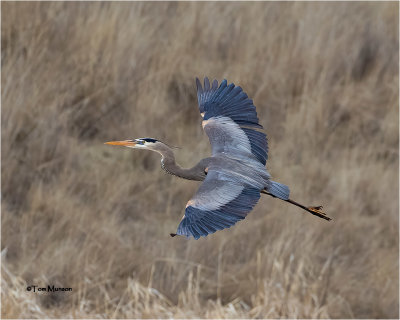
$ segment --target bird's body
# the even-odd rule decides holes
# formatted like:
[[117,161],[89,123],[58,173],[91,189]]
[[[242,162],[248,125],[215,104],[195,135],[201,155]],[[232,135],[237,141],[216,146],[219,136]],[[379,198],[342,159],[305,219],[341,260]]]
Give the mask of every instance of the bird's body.
[[193,168],[185,169],[176,164],[174,154],[171,148],[158,140],[151,138],[108,142],[108,144],[119,145],[135,148],[142,148],[158,152],[162,156],[161,165],[164,170],[169,173],[185,179],[203,181],[195,195],[187,203],[184,216],[175,235],[192,236],[196,239],[233,225],[238,221],[244,219],[257,203],[262,193],[278,198],[296,205],[313,214],[325,219],[330,220],[318,207],[305,207],[289,199],[289,187],[271,180],[265,165],[267,160],[268,150],[267,138],[258,121],[256,110],[252,100],[238,87],[233,84],[227,85],[226,79],[218,86],[216,79],[210,84],[209,79],[205,78],[203,88],[196,78],[200,113],[203,118],[202,125],[204,130],[208,136],[212,147],[212,156],[201,160]]

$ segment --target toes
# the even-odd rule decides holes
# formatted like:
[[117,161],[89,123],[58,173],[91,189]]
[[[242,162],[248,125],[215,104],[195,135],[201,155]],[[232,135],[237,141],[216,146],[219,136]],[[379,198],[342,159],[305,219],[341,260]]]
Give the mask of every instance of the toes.
[[322,215],[326,215],[325,216],[327,215],[322,211],[320,210],[324,207],[320,206],[316,206],[318,207],[310,207],[309,209],[314,212],[318,213]]
[[322,210],[323,206],[317,206],[315,207],[309,207],[309,209],[314,211],[318,211]]

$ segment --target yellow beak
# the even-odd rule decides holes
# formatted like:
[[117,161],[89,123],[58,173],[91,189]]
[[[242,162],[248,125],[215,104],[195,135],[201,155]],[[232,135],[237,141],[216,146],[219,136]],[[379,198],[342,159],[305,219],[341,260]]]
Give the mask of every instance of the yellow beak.
[[113,145],[126,146],[135,146],[136,144],[137,143],[130,140],[125,140],[123,141],[115,141],[105,142],[105,144]]

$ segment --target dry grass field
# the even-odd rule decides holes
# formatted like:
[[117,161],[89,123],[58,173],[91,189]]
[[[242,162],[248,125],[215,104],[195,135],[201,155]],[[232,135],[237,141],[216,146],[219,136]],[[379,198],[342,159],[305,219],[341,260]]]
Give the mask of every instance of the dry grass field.
[[[237,2],[119,3],[1,2],[1,72],[2,268],[2,318],[399,318],[399,251],[398,72],[398,3]],[[103,145],[104,141],[151,136],[182,148],[176,150],[178,162],[187,168],[210,153],[209,142],[201,127],[194,81],[195,76],[225,79],[243,87],[256,105],[261,124],[266,128],[271,149],[267,166],[274,179],[291,186],[291,198],[308,205],[322,205],[333,221],[326,222],[282,201],[264,195],[246,220],[229,229],[198,240],[169,236],[177,227],[187,202],[200,184],[172,177],[161,170],[159,154]],[[48,286],[72,287],[72,293],[36,293],[25,290],[28,285]]]

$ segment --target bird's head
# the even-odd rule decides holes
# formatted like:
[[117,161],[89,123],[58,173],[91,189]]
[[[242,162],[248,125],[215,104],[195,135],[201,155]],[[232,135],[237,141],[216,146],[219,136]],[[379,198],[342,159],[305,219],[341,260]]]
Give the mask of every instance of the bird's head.
[[158,146],[163,143],[155,139],[151,138],[139,138],[137,139],[131,140],[113,141],[107,142],[104,144],[123,146],[127,147],[132,148],[144,149],[153,150],[157,149]]

